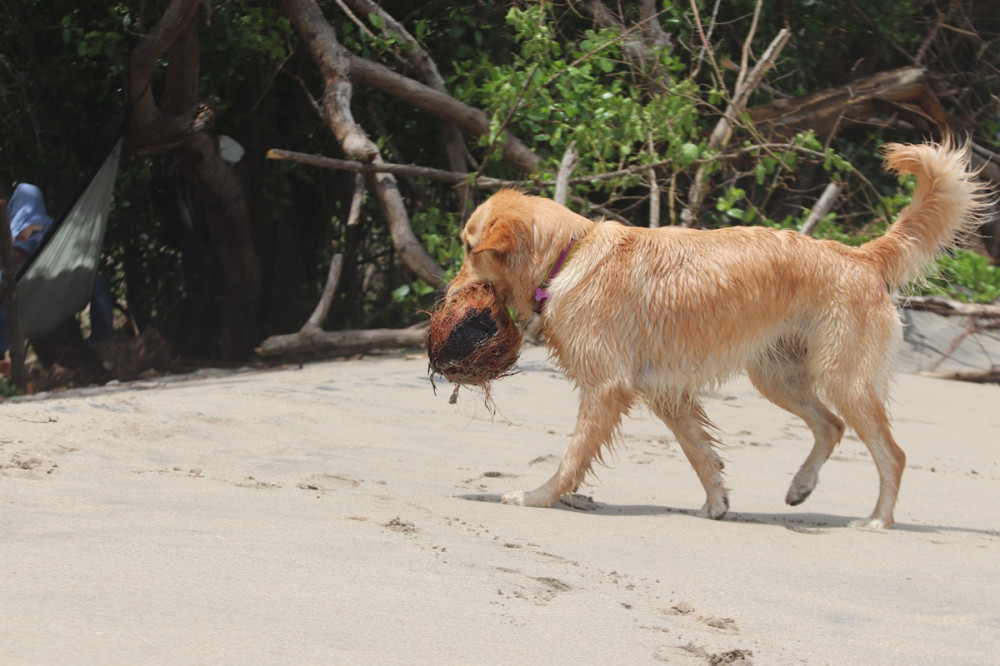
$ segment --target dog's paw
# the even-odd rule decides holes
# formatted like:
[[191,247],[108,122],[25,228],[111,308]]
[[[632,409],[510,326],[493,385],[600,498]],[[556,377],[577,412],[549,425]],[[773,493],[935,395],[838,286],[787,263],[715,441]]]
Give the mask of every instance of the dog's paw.
[[505,493],[500,500],[501,503],[521,506],[546,508],[554,505],[558,499],[558,496],[554,497],[544,487],[533,491],[517,491]]
[[893,524],[892,520],[885,521],[887,520],[873,516],[868,518],[853,520],[848,523],[849,526],[855,528],[862,528],[882,530],[889,528]]
[[522,506],[526,506],[525,501],[526,491],[514,491],[512,492],[508,492],[501,496],[499,503]]
[[729,508],[729,502],[728,497],[724,496],[720,499],[715,501],[709,500],[705,503],[698,513],[697,517],[719,520],[725,516]]
[[788,505],[793,506],[797,506],[806,500],[815,488],[815,481],[811,484],[800,483],[797,479],[789,487],[785,500]]

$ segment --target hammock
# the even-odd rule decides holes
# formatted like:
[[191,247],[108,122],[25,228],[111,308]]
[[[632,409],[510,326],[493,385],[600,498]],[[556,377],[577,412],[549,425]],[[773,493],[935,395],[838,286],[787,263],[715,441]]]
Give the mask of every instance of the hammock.
[[17,291],[22,334],[29,339],[51,331],[71,318],[89,302],[93,293],[122,146],[120,137],[85,183],[81,192],[51,225],[37,250],[17,274]]

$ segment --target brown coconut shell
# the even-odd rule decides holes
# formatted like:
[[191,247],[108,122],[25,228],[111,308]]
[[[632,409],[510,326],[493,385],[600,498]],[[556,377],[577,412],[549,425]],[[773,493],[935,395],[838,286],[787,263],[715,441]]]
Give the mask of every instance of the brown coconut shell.
[[509,374],[518,359],[523,334],[496,295],[491,285],[484,283],[477,283],[464,288],[441,304],[431,315],[428,345],[431,373],[441,374],[452,383],[479,386]]

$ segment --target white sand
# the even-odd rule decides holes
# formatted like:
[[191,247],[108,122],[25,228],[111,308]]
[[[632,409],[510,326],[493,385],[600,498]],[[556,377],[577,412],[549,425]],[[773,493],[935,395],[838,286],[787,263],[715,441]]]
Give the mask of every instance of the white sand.
[[708,400],[708,412],[722,429],[733,510],[721,523],[694,517],[704,498],[697,479],[667,430],[640,409],[625,424],[622,443],[589,489],[600,510],[529,509],[496,503],[502,491],[535,488],[552,474],[573,425],[577,405],[570,387],[535,347],[522,354],[522,373],[495,384],[496,417],[469,391],[449,406],[447,383],[433,395],[423,359],[398,355],[176,381],[156,380],[0,405],[0,664],[406,663],[410,664],[595,663],[758,664],[968,664],[997,662],[1000,636],[1000,388],[901,374],[894,393],[894,432],[909,457],[893,530],[871,531],[844,527],[874,507],[878,477],[864,447],[850,434],[827,463],[813,497],[797,508],[783,504],[786,487],[812,443],[805,425],[761,399],[742,378]]

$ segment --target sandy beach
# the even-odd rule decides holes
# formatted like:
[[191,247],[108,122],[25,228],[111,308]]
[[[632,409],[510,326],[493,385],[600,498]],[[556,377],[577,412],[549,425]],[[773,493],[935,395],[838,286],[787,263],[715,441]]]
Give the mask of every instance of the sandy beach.
[[[812,443],[806,426],[757,395],[741,377],[707,399],[708,413],[720,428],[732,507],[725,521],[694,517],[704,498],[697,479],[669,432],[644,409],[634,410],[606,467],[583,490],[597,510],[521,508],[497,503],[503,491],[535,488],[552,474],[574,424],[576,395],[538,346],[523,350],[519,373],[494,384],[495,414],[475,392],[463,391],[453,406],[444,380],[432,391],[425,356],[414,351],[243,372],[208,371],[4,402],[0,407],[0,661],[4,664],[506,664],[511,663],[832,664],[979,664],[997,662],[1000,630],[1000,449],[1000,387],[943,380],[914,374],[931,357],[911,337],[893,393],[894,432],[908,459],[893,530],[848,529],[848,521],[869,514],[877,493],[876,470],[863,446],[850,432],[827,464],[812,498],[796,508],[784,505],[785,490]],[[997,353],[974,341],[953,363],[973,363],[962,355]]]

